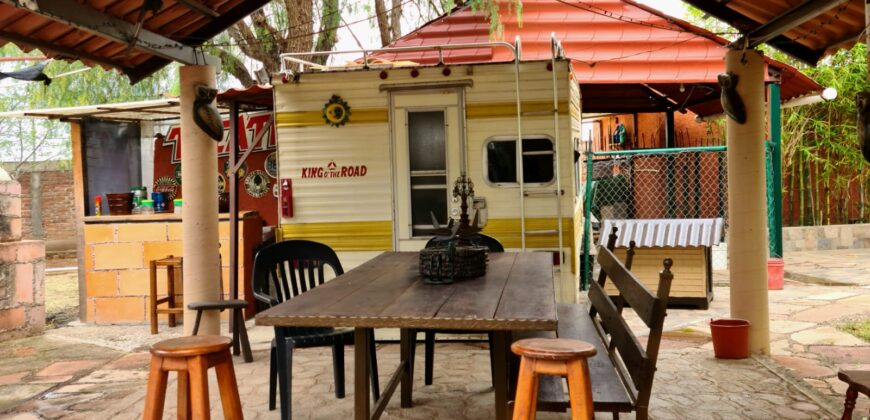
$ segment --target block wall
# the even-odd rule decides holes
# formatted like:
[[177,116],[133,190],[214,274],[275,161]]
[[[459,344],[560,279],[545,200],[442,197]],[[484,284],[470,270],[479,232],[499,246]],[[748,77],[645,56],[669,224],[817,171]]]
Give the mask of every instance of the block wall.
[[44,292],[44,272],[45,250],[43,241],[21,240],[21,185],[14,181],[0,181],[0,340],[8,338],[30,335],[41,332],[44,328],[45,321]]
[[783,227],[783,251],[787,252],[847,249],[859,249],[870,248],[870,224],[848,224],[844,225],[811,226],[803,227]]
[[[142,323],[151,320],[148,308],[150,293],[150,261],[164,258],[170,255],[183,257],[182,234],[182,225],[180,220],[172,221],[100,223],[86,223],[84,227],[84,241],[86,312],[85,321],[99,324]],[[253,248],[259,243],[262,220],[258,217],[242,219],[239,223],[240,234],[239,253],[239,297],[254,302],[249,287],[242,286],[250,283],[250,272],[252,265]],[[219,227],[224,297],[229,297],[229,221],[221,221]],[[167,294],[166,269],[157,268],[157,288],[159,298]],[[176,291],[178,302],[182,302],[180,275],[176,274],[178,287]],[[167,315],[158,315],[161,321],[165,321]],[[244,234],[252,230],[258,235]]]
[[[49,240],[64,240],[75,237],[75,225],[73,177],[72,172],[68,170],[50,170],[52,171],[22,172],[17,179],[21,183],[22,213],[22,233],[24,238]],[[32,206],[34,202],[40,205],[41,215],[41,235],[35,234],[32,224]],[[39,176],[38,188],[34,191],[31,186],[34,176]],[[34,192],[39,195],[35,200],[33,196]],[[36,229],[36,233],[40,232],[40,229]]]

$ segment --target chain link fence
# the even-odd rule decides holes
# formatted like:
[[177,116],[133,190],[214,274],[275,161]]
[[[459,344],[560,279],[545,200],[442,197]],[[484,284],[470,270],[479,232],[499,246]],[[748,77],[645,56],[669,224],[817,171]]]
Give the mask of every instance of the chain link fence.
[[[588,196],[586,200],[586,216],[591,222],[590,248],[584,250],[584,267],[591,267],[591,260],[585,256],[596,245],[592,238],[598,238],[598,223],[606,219],[678,219],[723,218],[728,229],[726,148],[723,146],[677,149],[658,149],[592,153],[591,174],[587,165]],[[727,253],[722,246],[713,249],[713,269],[727,269]]]

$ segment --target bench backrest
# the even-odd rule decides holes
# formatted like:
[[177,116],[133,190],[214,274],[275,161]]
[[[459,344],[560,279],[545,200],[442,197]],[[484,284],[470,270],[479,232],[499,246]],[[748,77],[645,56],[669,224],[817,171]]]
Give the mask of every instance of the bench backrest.
[[[630,242],[625,265],[612,252],[615,246],[617,228],[614,227],[608,241],[608,247],[599,246],[597,259],[600,266],[599,278],[597,282],[592,282],[587,295],[591,303],[590,314],[602,339],[608,347],[612,359],[624,381],[635,385],[633,391],[637,405],[647,406],[650,397],[669,293],[673,276],[670,270],[672,263],[671,259],[664,259],[657,292],[653,293],[631,273],[630,269],[634,253],[635,242]],[[622,310],[626,305],[631,307],[650,329],[645,349],[639,342],[622,315]],[[603,289],[608,278],[619,291],[619,296],[611,297]],[[615,357],[613,353],[614,349],[618,351],[620,358]]]

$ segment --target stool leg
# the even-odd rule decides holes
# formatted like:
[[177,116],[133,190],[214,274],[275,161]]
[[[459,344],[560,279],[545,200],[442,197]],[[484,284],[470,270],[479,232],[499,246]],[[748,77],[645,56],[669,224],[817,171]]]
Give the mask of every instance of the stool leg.
[[145,402],[145,406],[143,420],[161,420],[163,413],[165,396],[167,384],[167,377],[168,373],[162,369],[163,357],[152,356],[151,364]]
[[177,386],[177,418],[180,420],[186,420],[191,419],[190,394],[190,385],[188,372],[184,371],[178,371]]
[[195,321],[192,333],[194,336],[198,334],[198,330],[200,325],[201,318],[203,311],[204,310],[197,310],[196,318]]
[[593,418],[594,412],[587,361],[584,359],[579,360],[572,360],[567,363],[567,374],[569,397],[573,420],[588,420]]
[[857,389],[851,386],[847,390],[844,405],[844,411],[841,419],[850,420],[852,416],[853,411],[856,404],[856,400],[858,395]]
[[210,420],[209,398],[208,393],[207,360],[202,356],[188,357],[188,370],[190,378],[190,402],[193,418],[197,419]]
[[520,363],[519,374],[513,414],[513,420],[534,420],[535,416],[537,395],[537,374],[535,371],[535,360],[522,357]]
[[157,334],[158,330],[157,319],[157,293],[156,264],[151,260],[150,267],[150,289],[149,306],[151,335]]
[[253,361],[252,354],[248,337],[243,313],[243,309],[235,309],[236,324],[236,328],[238,328],[239,339],[241,344],[243,359],[247,364]]
[[[172,309],[176,308],[175,291],[174,267],[170,265],[167,268],[167,285],[168,303],[168,307]],[[176,324],[176,315],[170,311],[169,316],[169,327],[175,328]]]
[[215,366],[224,416],[225,420],[242,420],[243,417],[239,394],[231,356],[228,350],[225,350],[220,357],[221,359]]

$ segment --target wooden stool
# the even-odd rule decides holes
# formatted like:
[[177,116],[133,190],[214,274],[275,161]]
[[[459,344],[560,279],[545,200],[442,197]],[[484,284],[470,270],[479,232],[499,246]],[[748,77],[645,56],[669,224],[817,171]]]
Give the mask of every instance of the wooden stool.
[[[150,292],[149,305],[151,328],[151,334],[157,334],[158,330],[157,317],[158,314],[169,314],[169,327],[176,327],[176,314],[183,314],[183,305],[176,304],[176,295],[178,291],[176,286],[182,286],[183,266],[182,258],[170,255],[162,259],[150,261]],[[162,298],[157,298],[157,267],[165,267],[167,271],[167,296]],[[164,303],[168,304],[166,308],[158,308],[159,305]],[[175,274],[178,273],[178,281],[176,282]]]
[[168,371],[178,371],[178,419],[210,419],[207,369],[215,366],[225,420],[243,419],[239,395],[229,348],[231,341],[229,337],[215,336],[188,336],[161,341],[155,344],[150,349],[152,357],[145,403],[144,420],[162,420],[168,375]]
[[514,420],[534,419],[537,406],[539,375],[556,375],[567,377],[572,419],[593,419],[594,411],[587,360],[596,354],[596,349],[592,344],[578,340],[542,338],[531,338],[517,341],[511,347],[512,352],[521,357],[513,415]]
[[844,412],[841,419],[849,420],[852,419],[852,413],[855,407],[858,393],[862,393],[870,398],[870,371],[839,371],[838,378],[849,385],[846,394],[844,405]]

